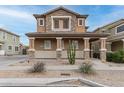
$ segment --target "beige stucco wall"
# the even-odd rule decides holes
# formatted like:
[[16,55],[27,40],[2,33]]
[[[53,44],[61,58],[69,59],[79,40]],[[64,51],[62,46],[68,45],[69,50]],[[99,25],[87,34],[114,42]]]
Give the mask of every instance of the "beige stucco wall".
[[[56,44],[56,39],[44,39],[38,38],[36,39],[35,40],[35,45],[34,43],[35,50],[42,51],[42,50],[47,51],[56,50],[57,42]],[[51,45],[52,43],[51,47],[53,48],[49,49],[44,49],[44,40],[51,40]]]
[[[19,54],[20,51],[15,51],[15,47],[19,47],[20,42],[20,38],[17,36],[4,31],[0,31],[0,41],[4,42],[3,43],[2,48],[2,50],[4,50],[6,54]],[[10,50],[9,51],[8,46],[12,46],[12,50]],[[5,39],[3,39],[3,33],[5,33]],[[14,38],[15,36],[16,40],[14,42]]]

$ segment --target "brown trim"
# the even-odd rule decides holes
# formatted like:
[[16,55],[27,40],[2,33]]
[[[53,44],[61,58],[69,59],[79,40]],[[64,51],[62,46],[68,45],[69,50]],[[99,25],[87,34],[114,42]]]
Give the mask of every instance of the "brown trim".
[[35,32],[31,33],[27,33],[26,35],[29,37],[81,37],[79,38],[88,37],[106,37],[110,35],[108,34],[100,34],[89,32],[85,33],[75,32],[77,33],[73,32],[55,32],[57,33],[53,32],[48,32],[50,33],[46,32]]

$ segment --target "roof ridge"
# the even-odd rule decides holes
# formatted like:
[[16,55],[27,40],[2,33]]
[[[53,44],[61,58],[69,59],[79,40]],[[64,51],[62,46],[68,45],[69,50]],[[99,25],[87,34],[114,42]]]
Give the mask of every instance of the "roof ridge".
[[123,21],[124,19],[122,17],[121,19],[114,21],[102,26],[97,28],[94,30],[92,31],[95,32],[97,30],[105,27],[111,25],[120,21]]
[[7,30],[3,28],[0,28],[0,31],[4,31],[13,35],[20,37],[20,36],[14,33]]

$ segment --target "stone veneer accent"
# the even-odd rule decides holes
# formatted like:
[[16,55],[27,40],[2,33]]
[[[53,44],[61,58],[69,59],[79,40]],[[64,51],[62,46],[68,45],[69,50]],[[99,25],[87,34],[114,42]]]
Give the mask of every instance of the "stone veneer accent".
[[84,38],[84,58],[85,60],[89,60],[90,58],[90,52],[89,43],[89,39],[91,38]]
[[100,58],[102,62],[106,62],[106,50],[107,52],[106,47],[106,39],[108,38],[100,38],[101,44],[100,54]]
[[59,10],[55,12],[48,15],[46,15],[46,31],[51,31],[52,29],[51,28],[52,24],[51,26],[52,23],[51,20],[52,22],[51,17],[52,16],[71,16],[72,17],[71,20],[71,31],[75,31],[76,29],[77,22],[76,17],[76,16],[63,10]]

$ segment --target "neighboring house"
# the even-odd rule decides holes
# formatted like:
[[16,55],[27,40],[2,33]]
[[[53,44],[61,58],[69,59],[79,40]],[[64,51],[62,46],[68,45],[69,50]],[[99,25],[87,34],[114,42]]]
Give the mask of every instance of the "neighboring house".
[[43,14],[34,14],[35,19],[36,17],[37,27],[37,32],[28,33],[26,34],[29,38],[29,54],[31,57],[38,58],[55,58],[59,59],[63,58],[67,58],[67,49],[69,45],[69,41],[76,45],[76,58],[83,58],[89,60],[91,52],[90,50],[91,42],[95,40],[101,40],[101,60],[104,61],[105,61],[106,52],[105,50],[104,43],[106,39],[106,36],[108,36],[108,34],[97,34],[89,32],[87,32],[87,26],[85,25],[86,17],[87,19],[88,15],[82,15],[78,13],[74,12],[63,7],[59,7],[55,9],[54,9]]
[[8,55],[19,54],[19,43],[20,45],[19,35],[17,35],[4,29],[0,28],[0,55]]
[[[108,33],[111,35],[107,37],[107,41],[106,45],[108,53],[109,52],[114,52],[121,49],[124,49],[124,19],[120,19],[120,20],[113,22],[102,27],[98,28],[92,32],[96,33],[100,33],[100,34],[104,33]],[[97,41],[95,43],[94,41],[93,47],[93,51],[95,52],[99,52],[97,51],[100,46],[99,43],[101,41]]]
[[27,53],[27,49],[28,51],[29,47],[21,43],[19,47],[20,47],[20,54],[22,55],[26,55]]

